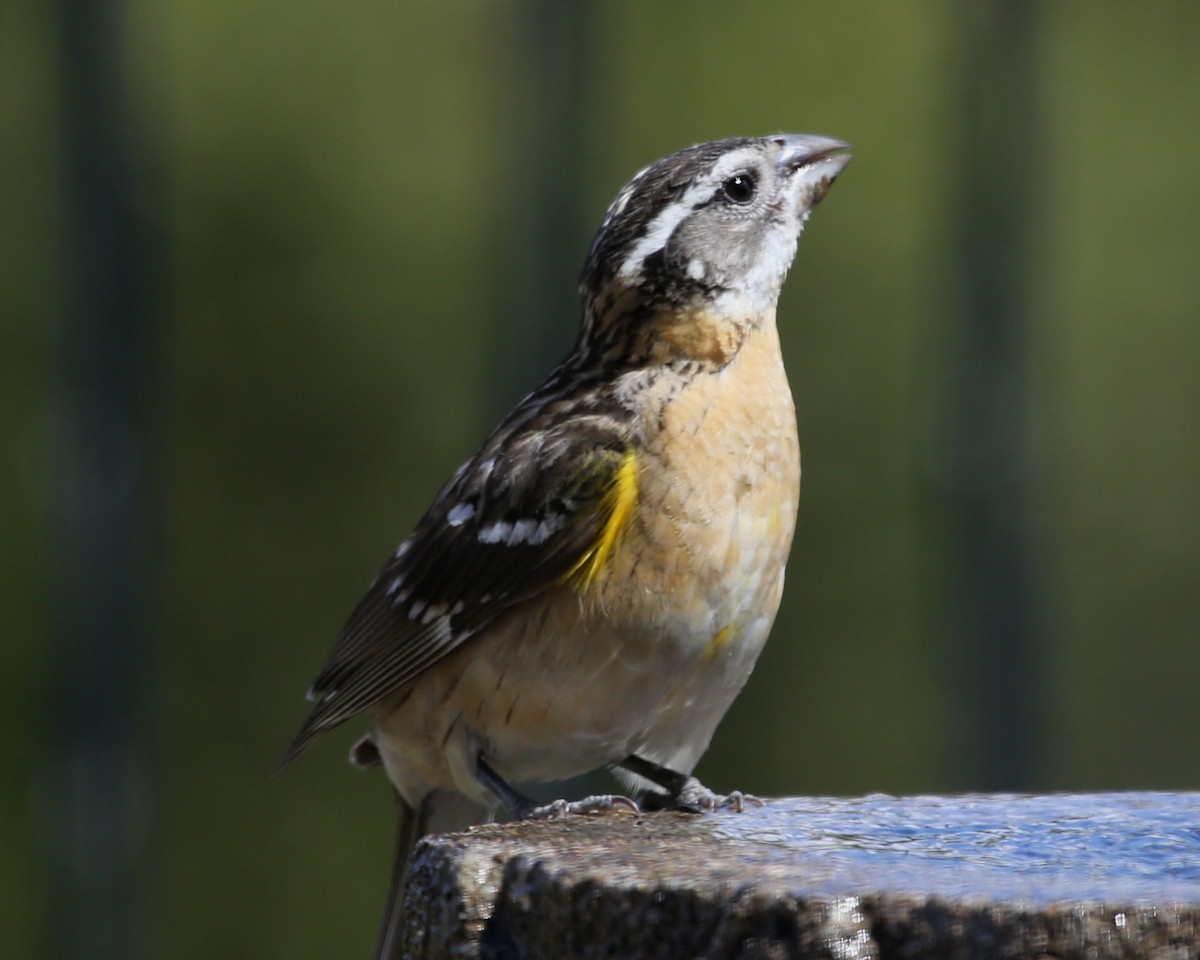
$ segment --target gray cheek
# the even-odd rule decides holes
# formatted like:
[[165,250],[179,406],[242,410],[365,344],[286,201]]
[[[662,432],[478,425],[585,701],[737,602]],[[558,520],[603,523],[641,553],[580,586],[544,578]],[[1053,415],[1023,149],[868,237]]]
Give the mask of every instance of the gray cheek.
[[725,224],[725,228],[714,234],[708,250],[710,261],[728,276],[740,276],[754,265],[762,246],[762,225],[756,221],[749,220],[741,223]]
[[701,215],[684,224],[676,232],[666,250],[672,272],[708,286],[728,287],[735,279],[744,277],[751,271],[760,255],[763,241],[761,225],[749,216],[744,220],[722,219]]
[[732,278],[744,277],[751,271],[758,257],[760,244],[759,238],[752,234],[728,233],[721,237],[714,237],[706,244],[701,256],[709,266],[709,280],[726,286]]

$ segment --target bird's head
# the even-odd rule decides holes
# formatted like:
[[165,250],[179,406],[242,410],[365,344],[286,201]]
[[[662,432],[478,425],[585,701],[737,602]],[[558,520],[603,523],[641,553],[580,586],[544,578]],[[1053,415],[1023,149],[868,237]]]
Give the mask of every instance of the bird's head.
[[782,134],[767,137],[730,139],[699,144],[669,156],[641,170],[616,196],[592,245],[580,282],[584,301],[583,343],[603,351],[640,330],[644,336],[661,317],[704,316],[715,322],[751,323],[773,311],[784,279],[795,254],[798,238],[806,219],[850,160],[843,142],[822,136]]

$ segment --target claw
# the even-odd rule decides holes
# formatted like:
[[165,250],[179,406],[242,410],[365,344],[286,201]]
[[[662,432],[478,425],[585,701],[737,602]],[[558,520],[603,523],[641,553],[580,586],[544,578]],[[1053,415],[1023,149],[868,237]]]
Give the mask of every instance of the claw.
[[723,802],[718,806],[740,813],[744,812],[747,805],[761,807],[765,806],[765,801],[754,795],[735,790],[723,798],[717,797]]
[[555,819],[573,815],[585,815],[600,814],[620,810],[636,813],[641,813],[639,806],[630,798],[618,795],[598,795],[575,801],[557,800],[545,805],[531,806],[521,809],[518,813],[518,819],[523,820]]
[[650,794],[643,798],[643,810],[672,809],[687,812],[699,813],[710,812],[726,809],[739,813],[744,812],[746,805],[762,806],[764,802],[758,797],[738,791],[734,791],[727,795],[718,794],[710,790],[694,777],[687,776],[675,796],[666,796],[659,794]]

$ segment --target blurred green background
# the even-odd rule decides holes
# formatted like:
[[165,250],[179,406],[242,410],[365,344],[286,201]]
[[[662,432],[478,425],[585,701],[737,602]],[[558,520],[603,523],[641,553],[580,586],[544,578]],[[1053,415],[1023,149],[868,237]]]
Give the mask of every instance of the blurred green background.
[[[306,710],[302,695],[350,608],[446,476],[572,341],[575,275],[608,199],[643,164],[697,140],[784,130],[830,134],[853,142],[857,159],[810,224],[782,300],[779,323],[798,405],[805,469],[800,521],[783,610],[762,661],[698,771],[713,787],[768,794],[1200,787],[1200,538],[1200,4],[1179,2],[1023,6],[1030,142],[995,142],[997,164],[967,142],[975,113],[1015,92],[977,57],[989,40],[961,3],[605,2],[555,27],[540,4],[129,0],[116,36],[141,246],[135,291],[149,329],[137,362],[141,433],[130,441],[144,520],[132,691],[116,691],[133,716],[114,856],[130,885],[119,905],[128,954],[169,957],[366,955],[383,893],[393,819],[383,777],[353,773],[343,759],[360,726],[350,723],[277,777],[271,769]],[[62,810],[62,745],[80,719],[63,705],[64,630],[88,636],[66,503],[77,331],[64,321],[72,267],[65,203],[63,4],[0,0],[0,703],[0,957],[67,955],[74,821]],[[971,599],[970,524],[963,524],[961,393],[964,264],[992,228],[967,190],[984,175],[1020,227],[1018,457],[993,522],[1014,525],[1024,579],[1013,675],[992,691]],[[1019,730],[1016,759],[992,754],[998,731]]]

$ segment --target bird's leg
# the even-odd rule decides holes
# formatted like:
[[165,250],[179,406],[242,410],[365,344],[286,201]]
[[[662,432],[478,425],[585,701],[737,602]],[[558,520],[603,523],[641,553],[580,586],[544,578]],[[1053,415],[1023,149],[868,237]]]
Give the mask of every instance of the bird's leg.
[[666,795],[654,793],[647,794],[642,800],[641,807],[646,810],[672,809],[693,812],[711,812],[726,808],[742,813],[746,804],[763,805],[759,798],[737,791],[724,795],[716,794],[691,775],[684,774],[635,755],[631,755],[617,765],[661,787],[666,791]]
[[497,797],[514,820],[550,819],[575,814],[601,813],[621,808],[640,813],[637,803],[626,797],[615,795],[598,795],[575,801],[560,799],[544,805],[540,805],[511,786],[480,755],[477,759],[476,776],[479,782]]

